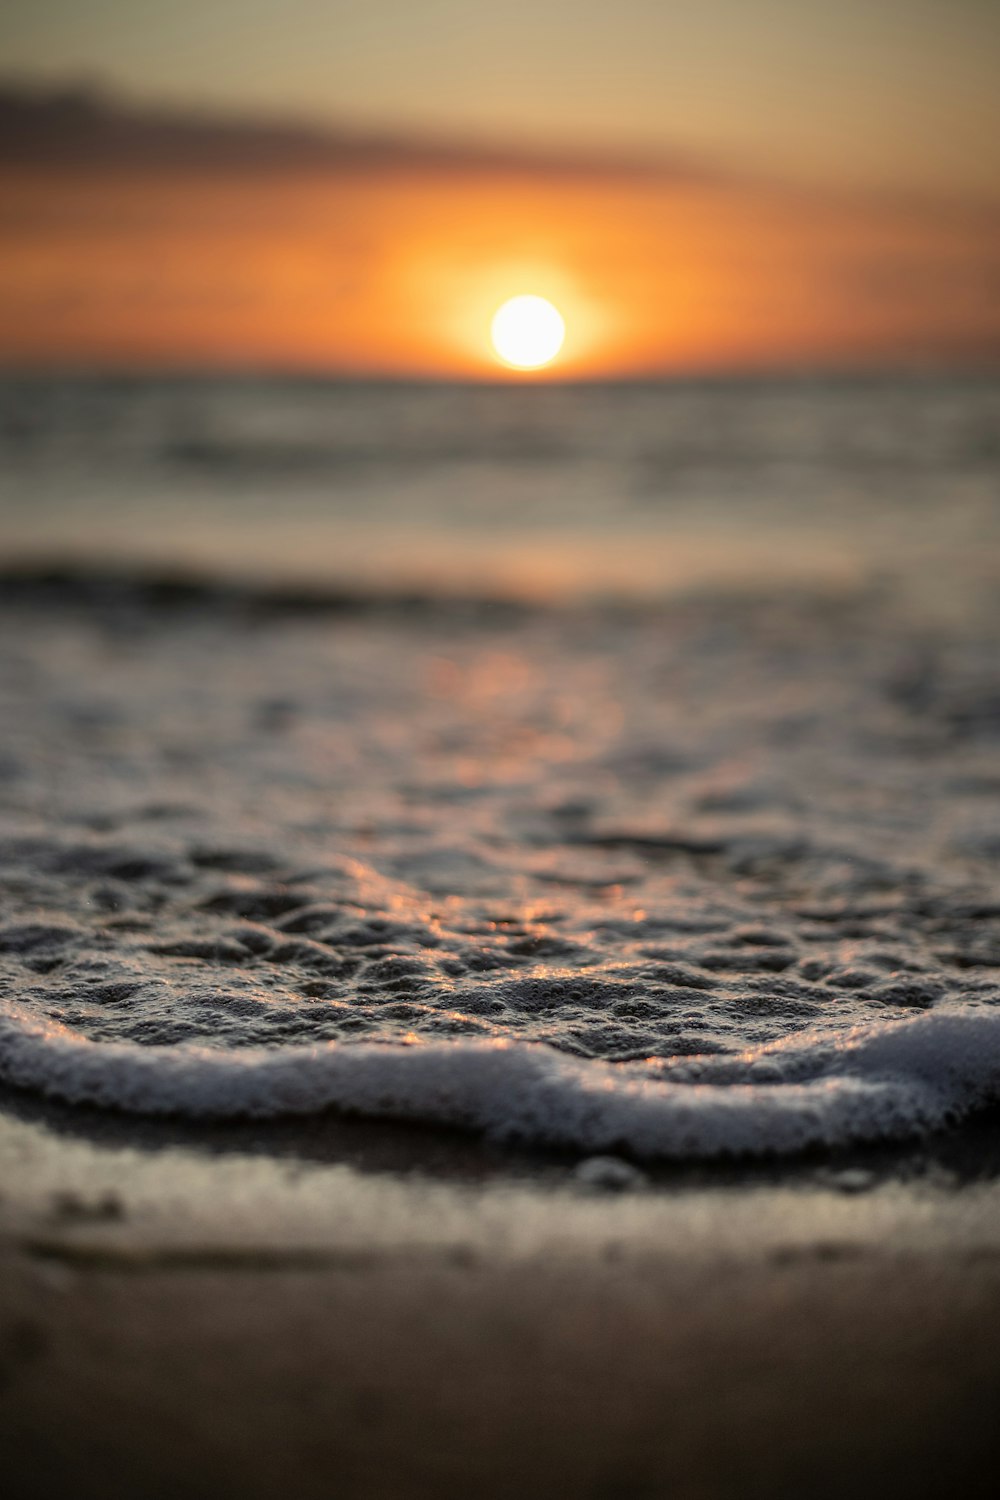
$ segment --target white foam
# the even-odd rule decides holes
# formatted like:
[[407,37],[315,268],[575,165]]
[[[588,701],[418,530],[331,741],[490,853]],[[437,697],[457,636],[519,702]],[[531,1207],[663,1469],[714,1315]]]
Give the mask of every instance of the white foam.
[[835,1040],[817,1033],[756,1049],[726,1061],[726,1081],[702,1082],[691,1062],[618,1065],[569,1057],[543,1045],[500,1041],[461,1041],[400,1046],[366,1043],[222,1051],[186,1045],[157,1047],[91,1042],[64,1026],[33,1017],[12,1002],[0,1005],[0,1076],[5,1082],[72,1103],[97,1105],[145,1115],[177,1115],[195,1118],[270,1117],[333,1109],[373,1117],[419,1120],[469,1129],[496,1138],[593,1152],[615,1148],[643,1157],[701,1158],[738,1153],[788,1153],[814,1146],[897,1138],[942,1127],[978,1107],[1000,1101],[1000,1009],[945,1007],[909,1019],[857,1027]]

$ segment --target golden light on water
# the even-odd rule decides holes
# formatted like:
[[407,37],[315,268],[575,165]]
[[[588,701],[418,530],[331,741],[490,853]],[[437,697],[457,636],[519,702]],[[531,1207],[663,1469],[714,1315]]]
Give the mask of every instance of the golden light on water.
[[565,323],[558,309],[547,299],[534,295],[520,295],[506,301],[495,313],[491,326],[491,335],[494,348],[504,362],[518,369],[534,369],[549,364],[561,349],[565,336]]

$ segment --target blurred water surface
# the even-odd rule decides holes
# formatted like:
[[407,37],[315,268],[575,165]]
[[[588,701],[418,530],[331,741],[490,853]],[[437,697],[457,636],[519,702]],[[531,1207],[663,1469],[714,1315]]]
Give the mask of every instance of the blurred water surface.
[[661,596],[701,586],[899,587],[913,599],[962,606],[989,595],[1000,580],[1000,380],[987,378],[756,380],[605,385],[432,385],[238,377],[104,378],[8,375],[0,384],[0,547],[3,566],[49,560],[191,570],[214,576],[296,580],[365,589],[562,598],[575,595]]

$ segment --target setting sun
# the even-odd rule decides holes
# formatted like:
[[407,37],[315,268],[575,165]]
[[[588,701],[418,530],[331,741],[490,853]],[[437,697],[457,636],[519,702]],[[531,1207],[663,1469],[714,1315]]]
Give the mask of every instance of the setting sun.
[[491,333],[494,349],[505,363],[521,369],[537,368],[551,362],[562,346],[565,335],[564,319],[554,305],[546,299],[535,295],[521,295],[508,300],[497,311],[492,321]]

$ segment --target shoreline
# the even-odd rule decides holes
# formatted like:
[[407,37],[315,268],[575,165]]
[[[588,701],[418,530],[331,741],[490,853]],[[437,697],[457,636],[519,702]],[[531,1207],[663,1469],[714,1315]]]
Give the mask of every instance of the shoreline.
[[1000,1302],[1000,803],[995,387],[819,391],[579,392],[289,391],[222,380],[210,391],[177,384],[8,393],[0,651],[0,1051],[0,1484],[16,1500],[636,1500],[991,1500],[997,1488]]

